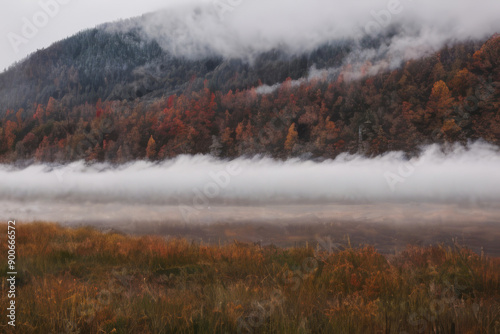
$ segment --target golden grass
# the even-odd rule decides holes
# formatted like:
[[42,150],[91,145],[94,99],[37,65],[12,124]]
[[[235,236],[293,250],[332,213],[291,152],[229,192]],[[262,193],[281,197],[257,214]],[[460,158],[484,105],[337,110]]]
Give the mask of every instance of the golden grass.
[[[481,256],[461,247],[408,247],[403,253],[389,257],[382,256],[373,247],[349,248],[330,253],[312,248],[296,248],[284,249],[237,243],[220,246],[197,244],[180,239],[170,240],[152,236],[137,237],[103,233],[90,228],[71,229],[44,223],[18,224],[16,234],[18,264],[16,331],[2,321],[0,331],[6,333],[274,333],[500,333],[500,296],[499,289],[500,259]],[[6,233],[0,235],[2,259],[2,290],[0,304],[7,307],[6,260]]]

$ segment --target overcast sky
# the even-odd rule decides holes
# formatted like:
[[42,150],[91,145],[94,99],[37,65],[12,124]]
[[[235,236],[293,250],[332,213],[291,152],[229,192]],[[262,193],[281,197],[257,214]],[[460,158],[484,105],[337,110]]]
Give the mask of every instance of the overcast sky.
[[93,27],[99,24],[123,18],[127,18],[136,16],[180,3],[185,3],[185,0],[133,0],[106,0],[102,1],[94,0],[58,0],[59,6],[59,12],[49,19],[47,24],[42,28],[26,43],[20,44],[16,52],[9,39],[9,33],[17,34],[23,38],[22,29],[25,24],[22,19],[26,18],[33,23],[33,17],[42,10],[41,3],[48,3],[55,0],[3,0],[1,5],[0,16],[0,72],[14,62],[22,59],[38,49],[46,47],[59,40],[72,35],[81,30]]

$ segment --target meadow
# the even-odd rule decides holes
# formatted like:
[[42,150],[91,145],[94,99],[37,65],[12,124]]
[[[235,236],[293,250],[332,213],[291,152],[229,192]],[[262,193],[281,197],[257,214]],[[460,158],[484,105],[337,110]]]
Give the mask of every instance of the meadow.
[[285,248],[233,241],[220,244],[205,244],[184,239],[149,236],[134,236],[111,232],[106,233],[90,227],[67,228],[51,223],[18,224],[16,228],[17,262],[16,301],[16,329],[8,325],[5,316],[7,304],[7,232],[0,234],[2,289],[0,304],[3,311],[0,332],[7,333],[280,333],[500,333],[500,258],[475,253],[457,243],[450,245],[438,244],[426,247],[409,245],[402,251],[393,255],[382,255],[371,246],[351,244],[347,236],[343,245],[307,245]]

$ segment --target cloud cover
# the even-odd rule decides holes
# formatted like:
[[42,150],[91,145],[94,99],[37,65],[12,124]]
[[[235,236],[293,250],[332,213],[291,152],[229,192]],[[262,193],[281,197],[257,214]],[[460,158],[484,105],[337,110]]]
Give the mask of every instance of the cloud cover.
[[122,22],[121,29],[127,29],[133,26],[140,26],[144,34],[158,41],[165,49],[178,56],[201,57],[211,54],[216,54],[231,58],[244,58],[279,47],[294,53],[310,51],[325,43],[337,40],[358,38],[366,34],[373,35],[390,27],[395,27],[397,33],[379,52],[383,51],[396,60],[418,57],[427,52],[435,51],[448,42],[486,38],[500,31],[500,3],[496,1],[479,1],[387,0],[326,1],[322,0],[295,1],[277,0],[214,0],[191,3],[145,16],[138,22]]

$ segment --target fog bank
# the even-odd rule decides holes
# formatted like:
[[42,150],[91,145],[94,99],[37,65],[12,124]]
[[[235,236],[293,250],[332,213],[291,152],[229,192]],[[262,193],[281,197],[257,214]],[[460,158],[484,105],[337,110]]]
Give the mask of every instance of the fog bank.
[[181,156],[175,159],[157,163],[139,161],[120,166],[101,164],[88,165],[78,162],[63,166],[33,165],[23,169],[0,165],[0,200],[29,202],[39,200],[72,203],[118,203],[168,205],[180,205],[201,209],[216,205],[250,205],[364,203],[392,202],[405,203],[462,203],[472,205],[498,205],[500,201],[500,154],[498,148],[484,143],[474,143],[467,149],[457,146],[445,153],[437,145],[426,147],[420,157],[407,161],[400,151],[373,158],[368,158],[355,155],[342,155],[335,159],[317,162],[292,159],[284,162],[262,157],[242,158],[226,161],[207,156]]

